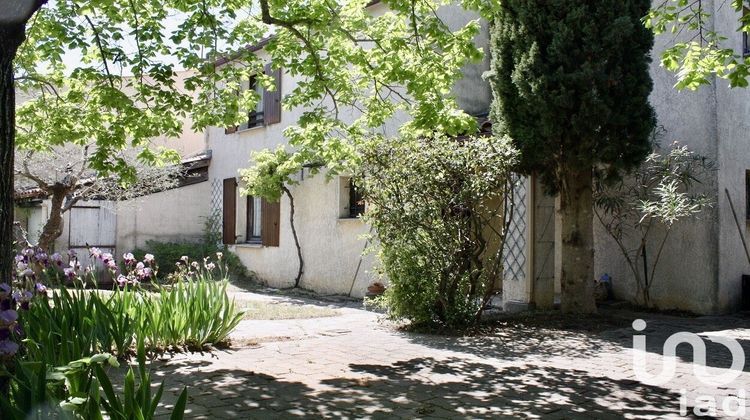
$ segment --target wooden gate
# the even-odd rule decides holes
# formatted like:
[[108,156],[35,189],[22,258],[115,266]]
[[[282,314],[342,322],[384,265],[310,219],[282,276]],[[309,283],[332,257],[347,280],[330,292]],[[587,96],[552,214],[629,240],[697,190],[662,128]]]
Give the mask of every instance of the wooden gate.
[[89,257],[88,248],[96,247],[105,252],[115,253],[116,244],[116,227],[117,221],[114,209],[114,202],[108,201],[96,201],[71,208],[69,222],[69,248],[77,251],[81,264],[85,266],[89,264]]

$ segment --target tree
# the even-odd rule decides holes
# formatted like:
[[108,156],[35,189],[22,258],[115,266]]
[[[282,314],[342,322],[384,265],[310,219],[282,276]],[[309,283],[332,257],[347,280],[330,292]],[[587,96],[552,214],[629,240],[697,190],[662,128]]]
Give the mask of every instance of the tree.
[[[654,150],[640,167],[619,182],[607,184],[599,183],[595,191],[595,215],[622,253],[636,283],[636,298],[640,304],[648,307],[652,305],[650,292],[656,278],[658,264],[672,229],[676,223],[696,217],[716,200],[714,196],[696,191],[698,186],[708,181],[708,173],[713,170],[713,163],[702,156],[674,142],[669,149],[664,150],[655,145]],[[649,251],[649,243],[657,245]]]
[[42,230],[37,246],[47,251],[54,245],[54,241],[62,234],[64,225],[63,215],[81,200],[96,199],[127,200],[174,187],[178,184],[182,169],[179,165],[145,165],[136,159],[136,151],[127,151],[120,153],[120,157],[131,167],[135,169],[137,181],[125,186],[114,176],[100,176],[91,166],[90,147],[79,148],[78,147],[54,147],[44,152],[24,151],[20,159],[16,158],[16,182],[18,189],[31,186],[41,189],[50,199],[49,217]]
[[593,288],[593,225],[592,170],[594,166],[608,177],[613,178],[639,164],[650,151],[649,137],[655,124],[654,113],[647,100],[653,84],[648,72],[649,54],[653,44],[653,35],[640,22],[651,6],[649,0],[605,0],[590,2],[567,0],[505,0],[499,8],[492,30],[492,66],[490,75],[494,97],[491,113],[495,136],[510,138],[519,151],[519,170],[526,174],[538,174],[548,193],[558,193],[557,210],[561,239],[555,246],[560,248],[562,259],[558,270],[562,286],[561,307],[564,313],[589,313],[595,311]]
[[730,35],[714,30],[713,13],[714,2],[709,2],[702,0],[659,0],[644,19],[645,24],[657,34],[670,33],[675,35],[682,34],[688,38],[661,52],[661,65],[677,74],[678,80],[675,86],[679,89],[688,89],[695,90],[704,85],[709,84],[712,76],[727,79],[732,87],[747,87],[750,83],[750,58],[745,51],[735,51],[732,47],[726,48],[726,40],[744,33],[745,38],[750,31],[750,3],[746,0],[735,0],[720,2],[722,8],[727,3],[737,15],[737,30]]
[[[15,145],[34,150],[61,144],[94,145],[90,166],[104,176],[115,173],[131,183],[137,173],[116,153],[128,147],[142,147],[155,135],[179,136],[182,116],[190,114],[194,129],[201,130],[210,125],[233,126],[243,118],[243,109],[252,109],[258,98],[251,94],[236,95],[240,82],[255,74],[265,88],[273,88],[271,79],[262,76],[264,63],[248,46],[264,40],[272,66],[281,67],[303,80],[284,100],[285,106],[306,108],[297,125],[286,133],[295,148],[312,150],[331,171],[351,160],[351,145],[401,110],[411,117],[400,129],[411,133],[432,132],[463,133],[477,127],[473,119],[457,110],[456,102],[448,94],[460,74],[460,67],[482,55],[472,41],[480,26],[476,20],[453,32],[434,14],[437,8],[448,3],[444,0],[389,0],[387,13],[369,14],[367,0],[334,1],[330,0],[189,0],[166,3],[158,0],[68,0],[52,1],[13,1],[12,5],[28,5],[13,22],[0,20],[0,64],[2,112],[0,123],[0,166],[3,170],[0,193],[0,278],[11,276],[13,152]],[[32,136],[14,126],[14,83],[22,90],[47,91],[25,110],[45,117],[31,119],[43,137]],[[174,75],[178,67],[196,71],[185,83],[185,90],[177,88]],[[149,164],[161,159],[152,149],[142,148],[138,159]],[[339,111],[344,108],[361,110],[360,116],[345,123]],[[478,8],[487,4],[467,1],[467,5]]]
[[274,151],[263,150],[252,155],[250,161],[254,164],[249,168],[241,171],[241,175],[247,186],[240,191],[244,195],[261,197],[272,202],[279,202],[282,194],[287,196],[290,204],[290,224],[297,251],[298,261],[298,272],[294,281],[294,288],[299,287],[304,271],[304,261],[301,247],[295,224],[295,200],[288,186],[298,184],[293,175],[298,173],[304,169],[304,165],[299,160],[299,155],[294,157],[281,146]]

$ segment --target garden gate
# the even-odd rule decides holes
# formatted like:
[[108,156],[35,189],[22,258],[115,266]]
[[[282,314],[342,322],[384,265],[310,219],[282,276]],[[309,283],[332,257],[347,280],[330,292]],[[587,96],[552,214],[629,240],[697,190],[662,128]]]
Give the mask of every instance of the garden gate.
[[116,230],[117,220],[113,201],[92,201],[84,204],[71,207],[68,226],[69,232],[69,248],[76,251],[82,265],[86,267],[89,263],[89,255],[88,248],[96,247],[105,252],[115,253],[116,244]]

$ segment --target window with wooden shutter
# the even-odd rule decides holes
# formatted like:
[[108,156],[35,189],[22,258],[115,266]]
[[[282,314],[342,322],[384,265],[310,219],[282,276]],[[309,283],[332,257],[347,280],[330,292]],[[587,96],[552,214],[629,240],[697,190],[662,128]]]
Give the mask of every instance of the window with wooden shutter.
[[223,218],[222,222],[223,244],[236,244],[236,203],[237,183],[235,178],[223,179]]
[[279,246],[280,230],[280,202],[272,203],[264,199],[263,198],[261,205],[261,240],[263,246],[277,247]]
[[264,124],[267,125],[278,123],[281,121],[281,68],[272,69],[269,63],[265,67],[265,74],[273,77],[275,89],[273,91],[265,90],[263,94]]

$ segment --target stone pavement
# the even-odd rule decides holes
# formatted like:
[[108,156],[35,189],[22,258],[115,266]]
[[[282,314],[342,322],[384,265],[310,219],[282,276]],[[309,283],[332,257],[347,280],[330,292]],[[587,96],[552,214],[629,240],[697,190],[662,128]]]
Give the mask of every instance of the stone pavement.
[[[186,418],[462,418],[670,418],[679,416],[681,396],[690,408],[699,394],[718,398],[717,416],[721,416],[721,401],[750,388],[750,364],[746,361],[744,373],[730,386],[706,387],[693,376],[689,346],[678,346],[676,378],[664,386],[648,386],[636,380],[632,367],[632,327],[589,333],[521,325],[501,328],[479,337],[444,337],[401,332],[375,314],[343,303],[339,317],[277,321],[243,321],[233,335],[236,348],[207,354],[182,354],[155,362],[154,381],[166,380],[165,403],[168,408],[184,385],[188,387],[189,399]],[[736,337],[750,357],[750,320],[747,316],[684,318],[650,315],[646,331],[649,359],[661,366],[662,346],[668,335],[679,330]],[[709,344],[707,366],[729,367],[729,352],[717,344]],[[278,299],[300,304],[299,299],[240,293],[242,299]]]

